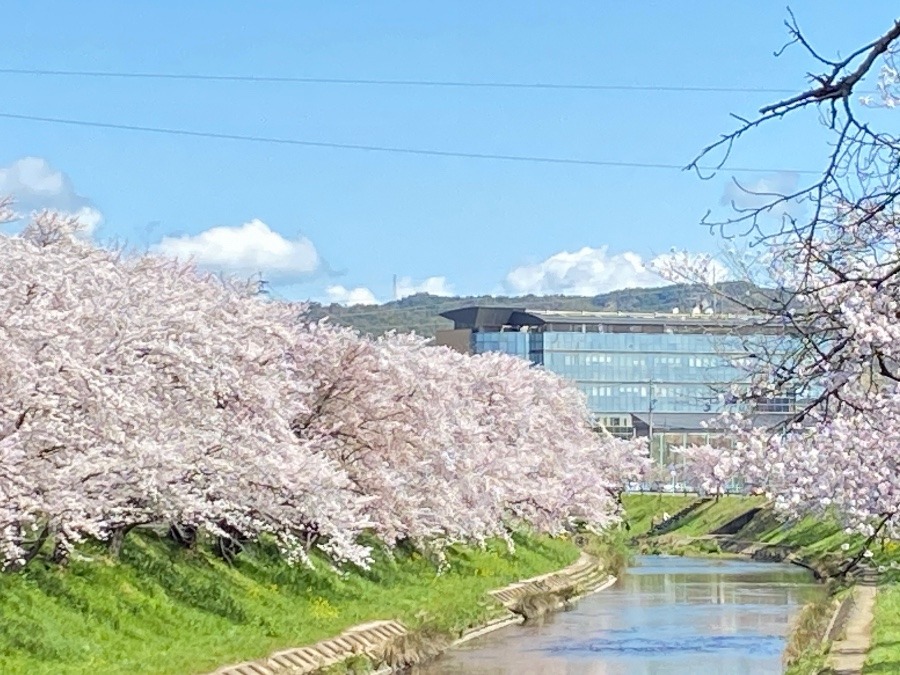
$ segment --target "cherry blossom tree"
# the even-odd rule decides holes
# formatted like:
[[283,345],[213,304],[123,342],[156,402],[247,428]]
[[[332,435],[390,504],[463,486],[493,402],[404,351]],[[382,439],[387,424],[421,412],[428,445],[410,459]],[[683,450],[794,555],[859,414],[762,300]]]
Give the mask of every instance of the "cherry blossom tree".
[[[608,465],[597,436],[591,431],[584,401],[571,385],[516,358],[496,353],[467,357],[447,349],[428,346],[426,341],[411,335],[390,335],[378,340],[365,340],[349,330],[318,326],[313,329],[330,339],[329,347],[319,352],[308,408],[316,414],[296,421],[297,433],[328,433],[340,441],[329,449],[360,491],[372,498],[367,511],[381,537],[390,542],[441,537],[448,541],[475,540],[507,535],[510,518],[544,530],[558,533],[576,508],[585,510],[599,527],[608,523],[614,510],[606,490]],[[587,479],[582,486],[572,481],[573,466],[582,466]]]
[[[826,162],[820,174],[795,189],[783,190],[762,180],[757,187],[736,182],[732,193],[743,197],[728,214],[709,213],[704,222],[727,238],[743,237],[744,253],[735,262],[735,275],[750,282],[747,293],[727,299],[757,317],[761,326],[781,329],[794,338],[771,349],[753,349],[764,382],[774,391],[794,391],[805,397],[806,406],[799,414],[823,405],[841,408],[841,389],[860,376],[876,375],[898,381],[885,332],[897,294],[896,277],[900,268],[900,252],[897,247],[896,204],[900,191],[900,178],[895,170],[900,154],[891,126],[883,129],[884,111],[873,112],[873,106],[894,107],[898,88],[894,59],[900,46],[900,21],[891,21],[884,33],[859,48],[843,49],[844,56],[830,57],[810,44],[792,13],[787,25],[790,47],[800,48],[811,58],[818,73],[808,76],[812,83],[798,94],[762,107],[755,116],[737,115],[738,127],[707,146],[689,166],[707,176],[698,166],[711,161],[721,168],[747,135],[761,133],[781,118],[798,116],[805,109],[817,109],[828,142]],[[703,283],[704,270],[695,267],[680,274]],[[875,85],[880,95],[857,95],[861,88]]]
[[295,555],[301,555],[292,538],[301,516],[315,520],[330,536],[330,546],[338,557],[365,559],[353,540],[365,523],[360,516],[363,500],[348,491],[348,480],[338,467],[299,443],[291,430],[289,410],[282,408],[303,381],[295,377],[298,364],[291,351],[296,309],[267,305],[188,266],[146,256],[132,258],[93,247],[71,236],[75,223],[51,214],[38,214],[21,237],[5,238],[2,248],[1,332],[7,345],[3,371],[9,381],[3,390],[0,447],[14,480],[3,482],[7,559],[22,560],[18,540],[31,529],[48,529],[63,553],[84,536],[106,539],[147,521],[185,523],[223,535],[272,533]]
[[[734,274],[748,282],[742,295],[727,295],[729,302],[745,309],[759,331],[781,336],[747,348],[751,385],[743,397],[745,413],[752,414],[754,401],[779,396],[798,399],[797,408],[790,423],[765,430],[736,415],[730,422],[737,446],[716,456],[703,448],[692,451],[705,472],[729,469],[764,485],[786,515],[829,512],[843,518],[849,527],[872,535],[880,531],[897,532],[897,494],[900,484],[895,445],[900,373],[898,320],[900,313],[900,255],[897,201],[900,196],[900,150],[888,110],[896,106],[898,81],[895,60],[900,45],[900,21],[889,22],[883,35],[833,58],[811,45],[792,14],[786,24],[792,45],[803,49],[815,63],[811,82],[795,95],[763,107],[753,116],[738,116],[738,127],[707,146],[689,166],[709,178],[701,164],[723,167],[747,136],[763,133],[775,121],[815,108],[828,140],[826,161],[820,174],[792,189],[774,189],[770,183],[735,183],[733,210],[725,215],[711,212],[703,222],[730,239],[740,238],[744,252],[736,258]],[[703,269],[682,269],[680,276],[704,283]],[[877,95],[858,96],[863,87],[877,89]],[[711,292],[726,293],[727,288],[711,286]]]
[[722,447],[717,447],[707,443],[699,445],[692,445],[674,449],[675,453],[682,457],[684,464],[683,471],[686,479],[692,484],[716,496],[716,500],[725,493],[728,486],[732,481],[740,476],[739,472],[744,464],[738,456]]

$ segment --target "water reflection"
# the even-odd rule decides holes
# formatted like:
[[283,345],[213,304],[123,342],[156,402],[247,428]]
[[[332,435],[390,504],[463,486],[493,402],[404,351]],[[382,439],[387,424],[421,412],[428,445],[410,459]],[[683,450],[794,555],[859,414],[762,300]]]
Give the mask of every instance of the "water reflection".
[[582,600],[574,610],[556,615],[543,625],[511,627],[471,642],[427,667],[417,670],[418,675],[454,675],[464,673],[483,675],[596,675],[697,673],[700,667],[708,674],[768,674],[781,672],[781,653],[791,618],[812,595],[822,592],[805,571],[794,566],[752,562],[644,556],[612,588]]

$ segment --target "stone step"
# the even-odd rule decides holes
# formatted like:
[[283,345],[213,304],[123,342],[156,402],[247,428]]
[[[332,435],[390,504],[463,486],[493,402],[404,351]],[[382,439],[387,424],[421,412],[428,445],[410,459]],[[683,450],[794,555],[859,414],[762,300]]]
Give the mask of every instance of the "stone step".
[[[211,675],[302,675],[316,672],[324,668],[341,662],[357,654],[375,654],[390,641],[409,632],[400,622],[392,620],[370,622],[349,628],[336,637],[321,641],[313,645],[277,652],[264,659],[226,666]],[[506,607],[514,606],[526,596],[544,592],[559,593],[572,589],[579,594],[601,586],[611,578],[596,558],[582,552],[581,557],[573,564],[561,570],[511,584],[488,593]],[[520,617],[508,615],[483,626],[468,631],[467,635],[483,632],[491,626],[499,626],[520,621]]]

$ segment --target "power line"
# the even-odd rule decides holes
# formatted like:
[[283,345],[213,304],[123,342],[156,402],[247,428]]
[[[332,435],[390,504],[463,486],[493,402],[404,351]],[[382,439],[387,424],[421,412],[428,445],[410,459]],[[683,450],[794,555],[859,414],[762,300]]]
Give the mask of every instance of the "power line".
[[[191,130],[71,119],[0,112],[0,118],[75,126],[191,137],[299,146],[425,156],[568,165],[650,169],[683,170],[683,165],[666,163],[636,162],[541,156],[483,153],[389,146],[332,142]],[[724,171],[738,173],[762,173],[787,172],[800,174],[819,175],[817,171],[806,170],[739,167],[721,167],[705,166],[699,168],[705,171]]]
[[355,78],[297,77],[292,76],[187,74],[179,73],[63,70],[46,69],[0,68],[0,74],[15,75],[98,78],[115,79],[146,79],[198,81],[262,83],[348,85],[501,89],[532,89],[555,90],[640,92],[727,93],[796,94],[798,90],[758,87],[741,87],[690,85],[652,85],[555,83],[545,82],[474,81]]

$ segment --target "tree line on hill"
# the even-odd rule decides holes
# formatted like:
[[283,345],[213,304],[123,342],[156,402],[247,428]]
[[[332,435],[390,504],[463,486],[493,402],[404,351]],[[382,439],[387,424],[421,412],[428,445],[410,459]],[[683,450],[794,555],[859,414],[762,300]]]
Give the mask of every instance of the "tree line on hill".
[[696,307],[713,307],[717,312],[738,313],[745,311],[741,304],[732,299],[755,292],[752,286],[740,281],[717,283],[721,296],[702,284],[674,284],[660,287],[624,289],[594,296],[551,295],[499,296],[484,295],[476,296],[443,297],[422,293],[382,304],[345,306],[337,304],[310,303],[309,309],[310,317],[317,319],[327,318],[336,324],[355,328],[363,333],[378,336],[390,331],[413,332],[425,337],[432,337],[437,330],[452,328],[452,322],[439,316],[443,312],[471,305],[517,307],[534,310],[608,311],[635,312],[670,312],[677,307],[680,312],[689,312]]

